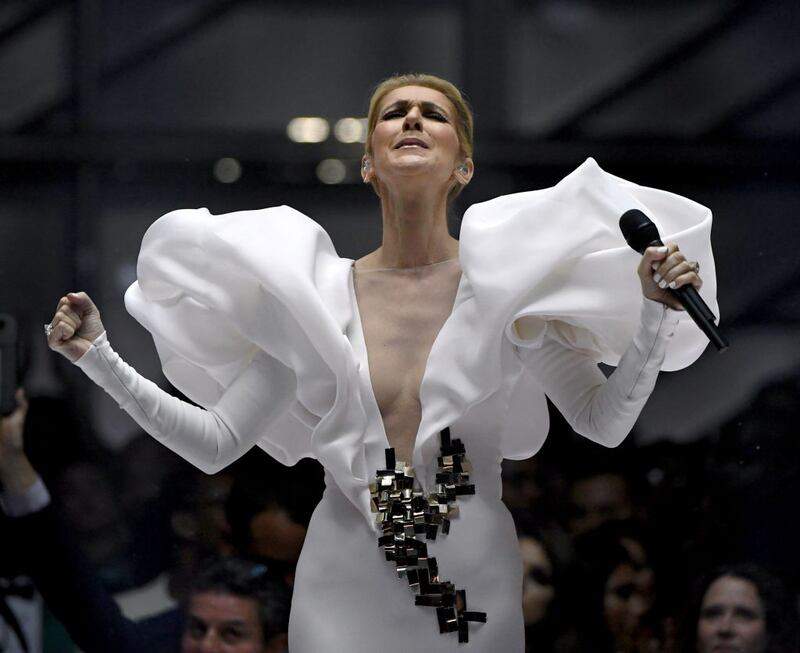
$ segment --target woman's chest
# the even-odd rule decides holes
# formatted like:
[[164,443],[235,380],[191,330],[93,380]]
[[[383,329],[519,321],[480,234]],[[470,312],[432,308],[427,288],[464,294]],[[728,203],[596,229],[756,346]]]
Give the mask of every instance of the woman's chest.
[[410,438],[412,444],[420,418],[419,390],[431,349],[443,325],[451,313],[460,277],[460,269],[457,261],[446,261],[442,263],[412,269],[357,271],[354,275],[354,286],[367,356],[372,389],[391,444],[399,445]]

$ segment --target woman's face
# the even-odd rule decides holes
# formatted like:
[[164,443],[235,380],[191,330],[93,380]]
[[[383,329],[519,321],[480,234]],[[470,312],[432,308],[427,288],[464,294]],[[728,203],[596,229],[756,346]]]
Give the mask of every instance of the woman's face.
[[608,577],[605,588],[603,607],[606,626],[618,648],[626,650],[635,642],[647,641],[650,636],[646,623],[646,619],[653,607],[655,600],[654,572],[648,566],[626,562],[617,566]]
[[523,568],[523,593],[522,600],[524,621],[526,626],[536,624],[544,618],[555,594],[552,579],[552,566],[549,558],[541,543],[535,538],[524,536],[519,538]]
[[[415,176],[429,183],[439,182],[449,188],[456,180],[454,173],[456,166],[465,162],[455,127],[456,113],[455,108],[446,96],[437,90],[420,86],[405,86],[387,93],[379,105],[377,122],[371,138],[371,174],[374,178],[365,178],[366,182],[376,180],[379,185],[389,183],[394,179]],[[467,159],[470,169],[473,162]]]
[[767,645],[766,623],[763,606],[756,587],[750,580],[727,576],[721,576],[710,585],[703,598],[697,628],[697,653],[765,653]]

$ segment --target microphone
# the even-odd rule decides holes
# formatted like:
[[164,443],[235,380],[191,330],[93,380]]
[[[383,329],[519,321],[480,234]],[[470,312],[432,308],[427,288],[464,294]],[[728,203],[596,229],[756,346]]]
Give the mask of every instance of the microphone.
[[[674,295],[692,319],[714,345],[718,351],[723,351],[728,348],[728,343],[719,331],[715,323],[716,317],[691,284],[667,290]],[[620,229],[628,245],[642,255],[646,248],[653,246],[663,246],[657,227],[643,212],[637,209],[632,209],[625,212],[619,220]]]

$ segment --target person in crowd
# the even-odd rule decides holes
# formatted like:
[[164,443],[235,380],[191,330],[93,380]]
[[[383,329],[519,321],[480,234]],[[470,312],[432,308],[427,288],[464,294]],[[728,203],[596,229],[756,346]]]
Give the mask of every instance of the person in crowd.
[[[380,198],[381,246],[358,260],[340,258],[319,225],[288,206],[214,216],[203,210],[174,211],[153,224],[145,237],[137,269],[139,278],[127,293],[126,306],[154,334],[167,378],[198,406],[176,400],[139,375],[113,351],[98,309],[85,293],[66,293],[45,329],[50,347],[75,363],[110,394],[149,433],[208,473],[218,471],[257,445],[286,465],[311,456],[325,467],[326,490],[310,522],[295,578],[290,637],[292,653],[386,650],[387,643],[431,653],[459,650],[460,643],[473,642],[475,650],[523,651],[524,629],[519,594],[519,548],[510,516],[500,500],[500,460],[526,458],[537,451],[547,432],[545,393],[579,433],[607,446],[615,446],[629,433],[661,370],[689,365],[707,345],[705,337],[679,312],[672,288],[702,285],[698,268],[714,273],[709,244],[710,212],[692,201],[608,176],[591,158],[553,188],[497,198],[467,210],[458,240],[448,232],[447,213],[453,199],[473,179],[473,117],[456,86],[430,74],[391,77],[376,88],[370,104],[361,176]],[[655,214],[668,245],[647,248],[641,258],[625,247],[618,225],[620,215],[634,206]],[[693,261],[668,239],[678,232]],[[608,378],[596,366],[600,360],[618,367]]]
[[672,628],[671,623],[662,617],[657,599],[656,573],[651,559],[649,542],[646,529],[641,523],[629,521],[608,521],[578,537],[575,542],[576,557],[570,572],[569,604],[579,631],[580,650],[596,653],[662,653],[668,644]]
[[573,480],[568,488],[571,507],[569,526],[570,533],[575,537],[592,530],[609,521],[622,521],[634,518],[634,503],[629,484],[624,474],[617,471],[596,470]]
[[130,546],[132,533],[110,472],[109,456],[78,459],[65,467],[54,482],[53,496],[57,499],[59,511],[79,540],[79,545],[99,571],[106,586],[114,592],[126,590],[136,583]]
[[518,532],[523,570],[522,605],[525,624],[525,651],[533,653],[548,651],[553,653],[574,652],[576,644],[574,630],[568,621],[564,599],[563,573],[560,562],[553,553],[549,543],[531,521],[518,523]]
[[174,538],[168,535],[173,531],[171,521],[178,499],[173,490],[179,476],[195,469],[143,432],[138,431],[131,435],[123,447],[114,452],[111,467],[124,518],[130,532],[129,545],[132,575],[131,587],[126,592],[129,598],[140,597],[143,605],[154,592],[161,592],[164,588],[163,580],[173,560]]
[[24,447],[24,424],[28,406],[23,393],[18,392],[18,408],[11,415],[0,420],[0,503],[8,517],[7,535],[15,544],[12,551],[41,592],[46,603],[66,627],[76,644],[86,653],[262,653],[286,653],[290,590],[262,562],[236,558],[228,558],[203,567],[192,581],[182,608],[139,621],[126,618],[100,580],[97,570],[81,551],[75,536],[59,517],[50,501],[49,493],[27,457]]
[[290,603],[287,589],[282,583],[268,579],[268,568],[262,564],[233,558],[219,562],[204,570],[193,583],[186,607],[186,622],[181,641],[181,653],[287,653],[287,635]]
[[226,520],[229,526],[231,544],[235,550],[264,561],[274,570],[280,569],[288,586],[293,585],[296,566],[302,549],[311,515],[322,494],[323,484],[321,469],[315,461],[304,460],[289,468],[279,464],[261,450],[251,452],[236,464],[236,474],[225,507]]
[[739,653],[797,653],[800,649],[800,625],[798,615],[798,596],[765,569],[751,563],[737,563],[716,568],[700,579],[688,603],[679,631],[676,653],[714,653],[728,651]]

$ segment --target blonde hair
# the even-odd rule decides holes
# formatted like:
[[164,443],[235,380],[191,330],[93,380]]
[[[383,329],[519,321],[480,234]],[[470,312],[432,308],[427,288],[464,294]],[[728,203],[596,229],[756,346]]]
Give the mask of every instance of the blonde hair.
[[379,106],[384,97],[392,91],[405,86],[420,86],[430,88],[443,94],[452,104],[456,111],[455,127],[461,150],[462,156],[471,158],[473,154],[473,114],[469,105],[457,87],[449,81],[433,75],[427,74],[410,73],[390,77],[379,83],[374,90],[370,99],[367,126],[367,133],[365,147],[365,154],[371,155],[371,138],[377,123]]

